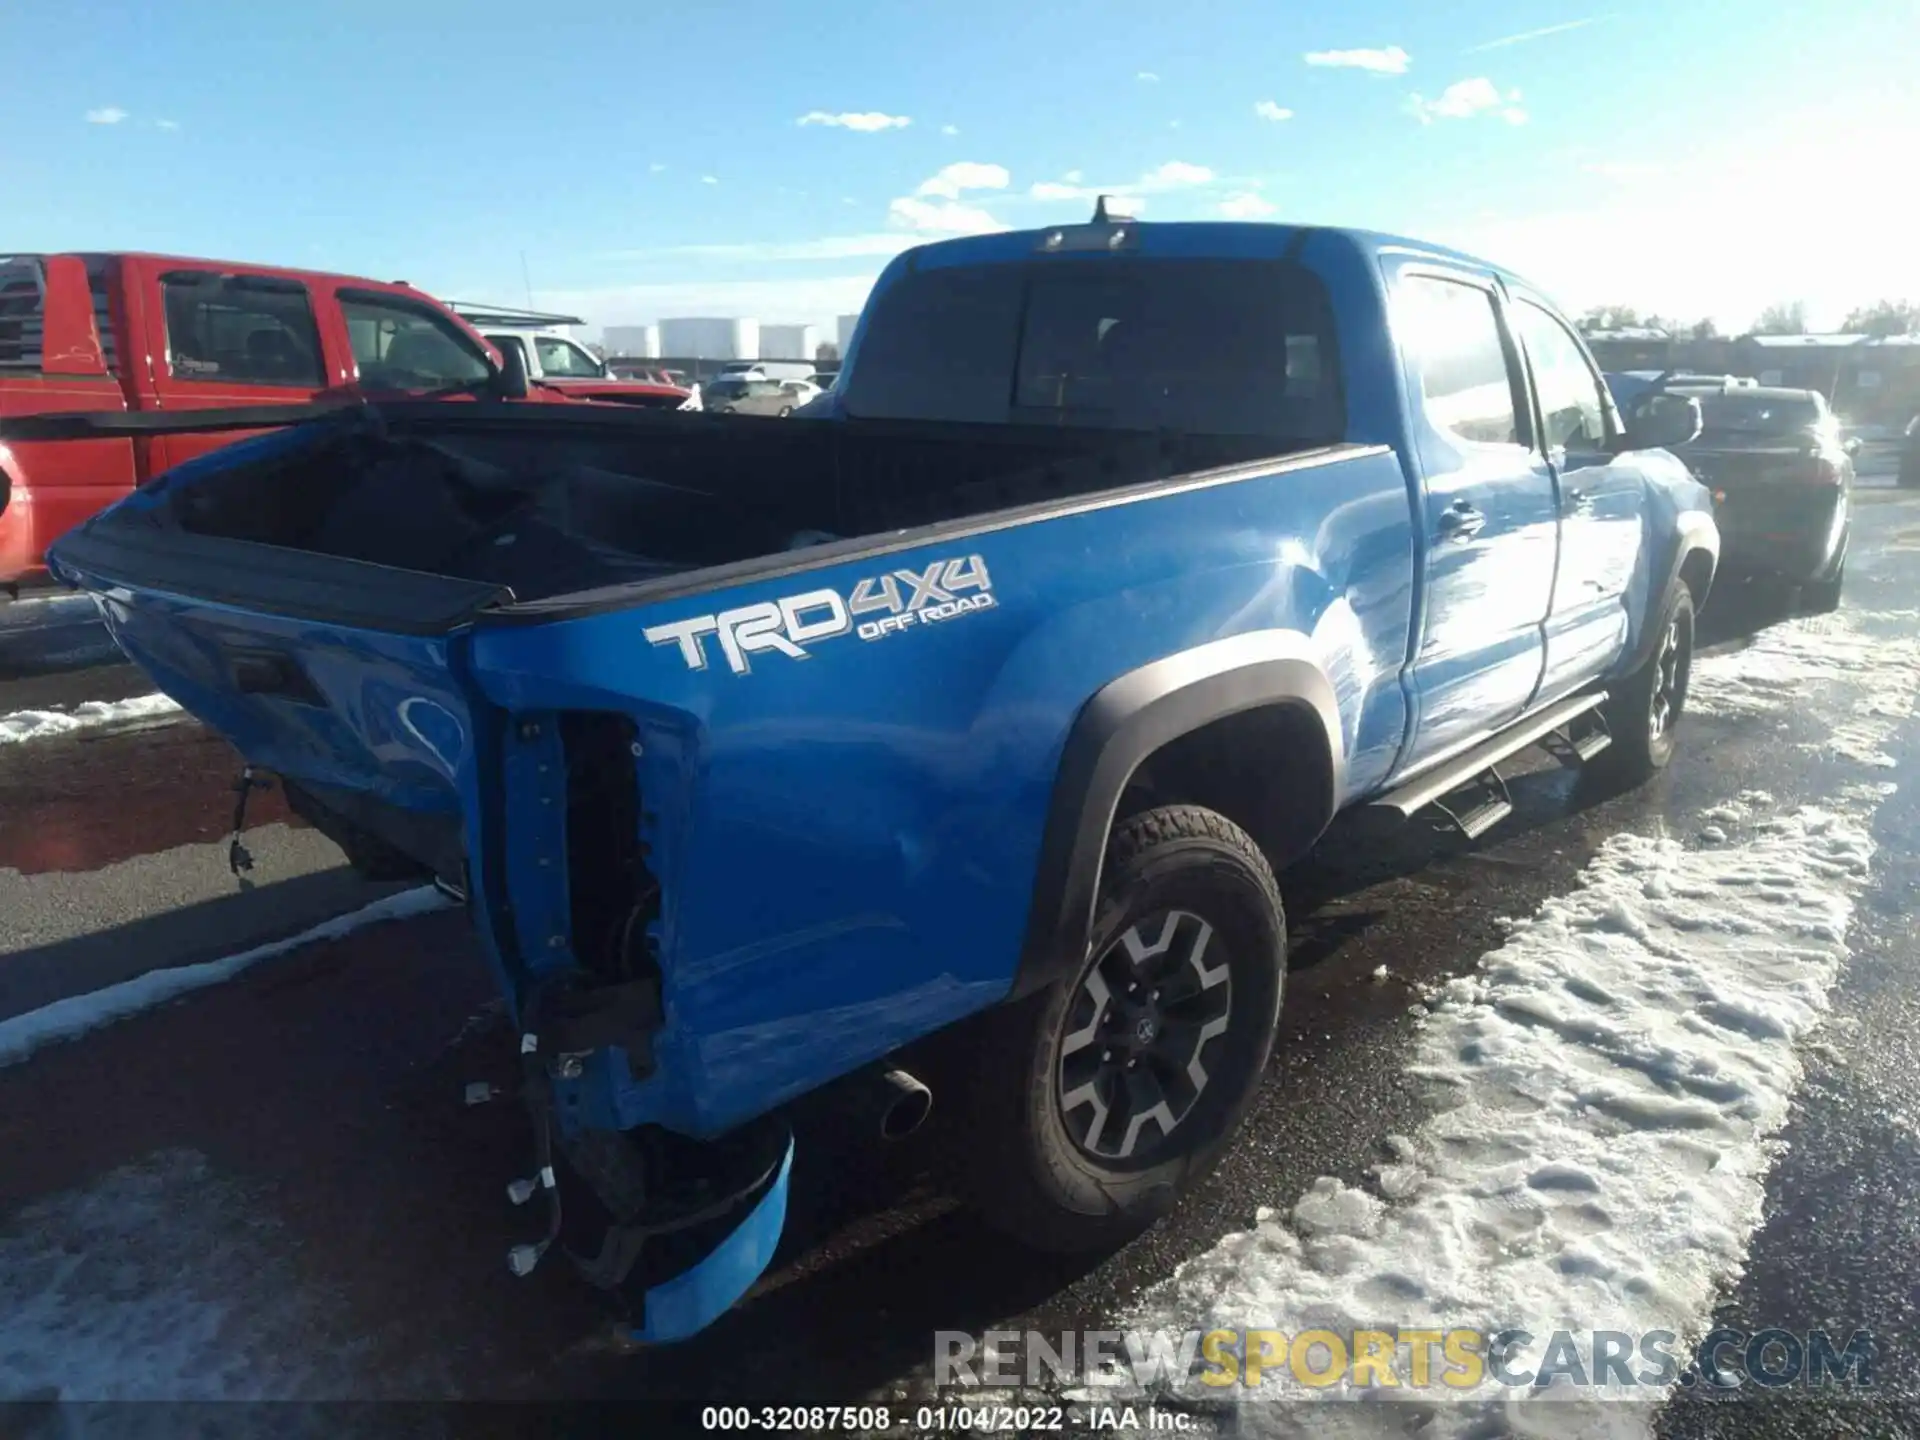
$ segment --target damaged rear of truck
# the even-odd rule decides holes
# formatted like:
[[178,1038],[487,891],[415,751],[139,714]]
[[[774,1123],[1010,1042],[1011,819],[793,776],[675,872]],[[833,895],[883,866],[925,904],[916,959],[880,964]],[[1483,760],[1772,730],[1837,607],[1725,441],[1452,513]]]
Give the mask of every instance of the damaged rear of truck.
[[[325,415],[178,467],[59,543],[55,574],[94,593],[116,641],[171,695],[285,784],[291,803],[371,875],[430,878],[463,897],[518,1027],[550,1220],[546,1241],[514,1252],[521,1270],[561,1234],[563,1190],[587,1196],[607,1217],[597,1244],[566,1245],[588,1277],[627,1296],[643,1339],[682,1339],[732,1305],[768,1264],[784,1220],[792,1101],[840,1077],[885,1073],[901,1049],[984,1011],[962,1140],[989,1214],[1034,1244],[1099,1246],[1146,1225],[1219,1156],[1256,1088],[1273,1040],[1284,975],[1284,925],[1272,869],[1305,852],[1339,808],[1403,773],[1414,735],[1426,506],[1376,247],[1339,231],[1101,223],[911,251],[881,277],[827,419],[764,420],[581,407],[370,405]],[[1493,682],[1462,660],[1432,712],[1497,728],[1541,694],[1538,638],[1532,680]],[[1643,643],[1621,617],[1616,640],[1563,693]],[[1684,560],[1669,534],[1644,585],[1666,586]],[[925,1098],[896,1072],[903,1126]]]

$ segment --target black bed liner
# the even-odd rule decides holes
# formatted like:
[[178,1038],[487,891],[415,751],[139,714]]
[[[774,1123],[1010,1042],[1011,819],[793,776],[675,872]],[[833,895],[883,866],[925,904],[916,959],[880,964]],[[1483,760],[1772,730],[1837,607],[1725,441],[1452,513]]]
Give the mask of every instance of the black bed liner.
[[[1286,468],[1307,467],[1374,448],[1255,436],[1184,436],[1116,429],[776,419],[533,404],[418,402],[322,408],[306,445],[269,448],[139,506],[106,511],[54,545],[53,566],[118,584],[316,622],[424,636],[444,634],[472,622],[545,623],[784,574]],[[168,415],[170,428],[284,426],[302,406]],[[28,429],[98,438],[135,416],[26,417],[0,425],[0,438]]]

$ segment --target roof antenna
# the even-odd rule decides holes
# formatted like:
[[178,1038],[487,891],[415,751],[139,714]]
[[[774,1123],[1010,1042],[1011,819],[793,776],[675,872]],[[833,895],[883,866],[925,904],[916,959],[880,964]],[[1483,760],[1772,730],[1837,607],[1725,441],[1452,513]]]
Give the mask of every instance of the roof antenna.
[[1123,220],[1130,217],[1123,215],[1116,216],[1109,213],[1109,202],[1115,197],[1105,194],[1101,194],[1097,198],[1095,211],[1093,217],[1092,224],[1110,224],[1117,220]]

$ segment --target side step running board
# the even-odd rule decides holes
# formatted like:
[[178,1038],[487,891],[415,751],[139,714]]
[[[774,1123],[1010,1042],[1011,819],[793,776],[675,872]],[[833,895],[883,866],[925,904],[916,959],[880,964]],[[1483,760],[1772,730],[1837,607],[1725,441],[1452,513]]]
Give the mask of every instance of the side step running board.
[[[1522,718],[1510,727],[1371,803],[1369,810],[1397,812],[1404,820],[1480,777],[1491,776],[1496,793],[1459,817],[1449,816],[1472,836],[1480,833],[1512,810],[1494,765],[1543,740],[1596,709],[1608,698],[1605,691],[1574,696]],[[1611,739],[1604,730],[1564,742],[1583,759],[1604,749]],[[1471,821],[1479,828],[1468,829]]]

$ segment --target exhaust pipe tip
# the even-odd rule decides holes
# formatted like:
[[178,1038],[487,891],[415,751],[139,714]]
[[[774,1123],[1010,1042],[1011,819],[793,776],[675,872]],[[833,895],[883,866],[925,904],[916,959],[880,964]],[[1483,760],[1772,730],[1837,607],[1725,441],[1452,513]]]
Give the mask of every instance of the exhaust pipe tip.
[[930,1089],[922,1082],[904,1070],[890,1069],[879,1077],[884,1096],[881,1108],[880,1131],[882,1138],[889,1141],[904,1139],[919,1129],[931,1113],[933,1098]]

